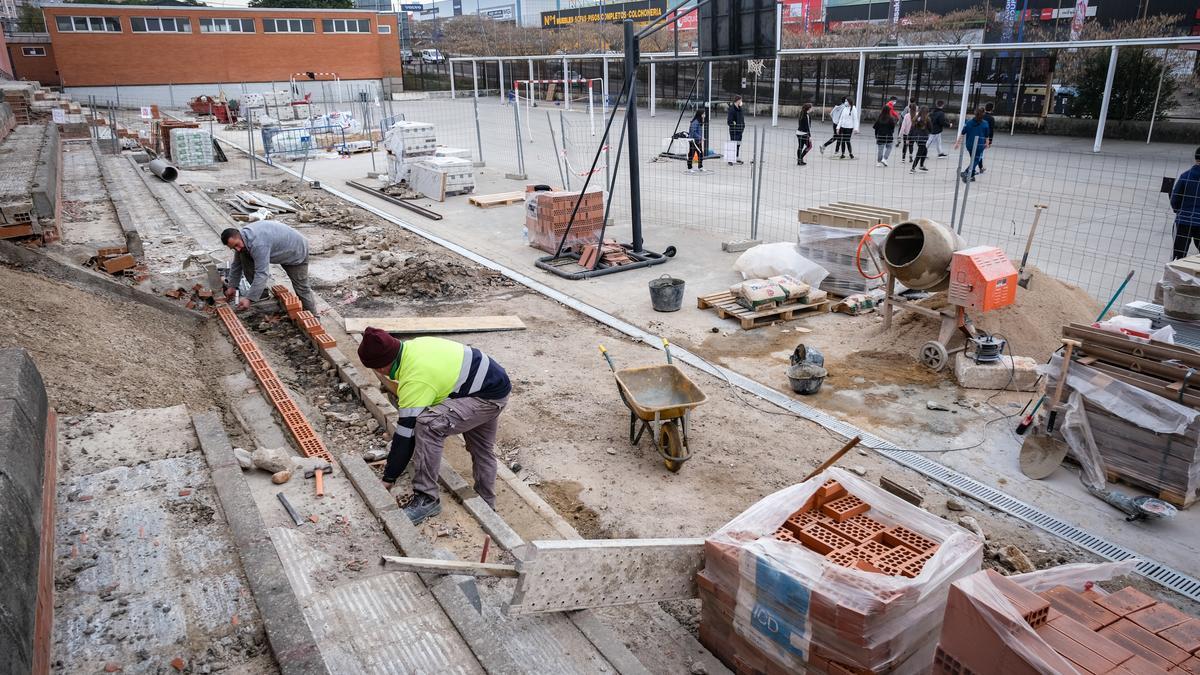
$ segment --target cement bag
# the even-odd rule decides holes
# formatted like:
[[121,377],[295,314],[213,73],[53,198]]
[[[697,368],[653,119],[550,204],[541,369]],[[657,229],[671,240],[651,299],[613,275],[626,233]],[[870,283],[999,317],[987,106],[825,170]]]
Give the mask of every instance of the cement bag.
[[788,294],[785,288],[771,280],[761,279],[750,279],[729,287],[730,291],[740,305],[749,309],[753,310],[765,305],[770,305],[788,300]]
[[742,254],[734,264],[733,268],[742,275],[743,279],[763,279],[780,275],[789,275],[817,288],[829,273],[824,268],[798,253],[795,244],[787,242],[756,245]]
[[788,299],[802,299],[807,296],[812,286],[793,276],[784,274],[771,277],[767,280],[783,288],[787,295]]
[[[766,496],[705,540],[705,569],[696,577],[702,600],[701,641],[708,647],[751,663],[776,672],[884,672],[901,675],[929,672],[950,584],[981,569],[983,541],[961,528],[921,509],[842,469],[830,468],[807,481]],[[821,519],[826,507],[843,514],[857,512],[857,516],[835,522],[861,543],[842,547],[840,534],[829,537]],[[834,550],[825,555],[801,542],[793,527],[811,533]],[[880,566],[873,571],[860,565],[864,554]],[[904,574],[884,573],[886,567],[898,567]],[[857,511],[860,501],[870,506],[866,512]]]

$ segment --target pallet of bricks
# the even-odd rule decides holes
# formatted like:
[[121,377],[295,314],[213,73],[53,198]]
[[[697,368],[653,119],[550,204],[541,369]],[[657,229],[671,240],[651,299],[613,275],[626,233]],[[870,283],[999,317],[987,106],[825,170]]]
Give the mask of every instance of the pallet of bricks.
[[704,569],[696,576],[702,605],[699,640],[734,672],[769,675],[801,672],[843,674],[928,673],[950,583],[980,570],[983,543],[971,534],[835,467],[811,479],[766,497],[705,540]]
[[[868,292],[883,285],[883,278],[866,279],[858,268],[870,274],[878,271],[865,250],[861,250],[860,243],[869,228],[879,224],[895,225],[908,220],[908,212],[852,203],[838,202],[824,206],[800,210],[796,247],[799,254],[825,268],[829,273],[820,285],[821,289],[839,297]],[[872,240],[880,251],[887,232],[886,227],[871,232]]]
[[473,191],[475,184],[472,161],[466,159],[449,157],[424,156],[408,162],[408,184],[410,188],[436,201],[444,201],[448,195],[465,194]]
[[951,587],[934,662],[934,675],[996,674],[1023,675],[1050,673],[1069,675],[1162,675],[1169,672],[1187,675],[1200,672],[1200,621],[1129,586],[1110,594],[1094,584],[1095,576],[1111,576],[1114,564],[1097,565],[1071,565],[1008,578],[987,570],[957,581]]
[[[551,253],[556,253],[565,233],[564,252],[581,251],[586,245],[597,243],[600,231],[603,227],[604,201],[604,191],[596,190],[585,193],[580,202],[580,192],[561,190],[537,190],[533,184],[526,187],[526,225],[530,246]],[[574,209],[579,201],[578,210]],[[570,219],[574,211],[574,220]]]
[[7,83],[0,88],[3,93],[3,100],[10,108],[15,118],[16,124],[32,124],[31,107],[34,88],[32,84],[24,83]]
[[[1063,335],[1082,344],[1074,351],[1066,391],[1081,390],[1088,425],[1106,476],[1154,492],[1158,497],[1183,509],[1200,500],[1200,376],[1200,351],[1157,341],[1148,341],[1079,324],[1064,326]],[[1057,356],[1047,369],[1049,386],[1056,386],[1061,362]]]
[[170,154],[172,162],[178,167],[189,169],[207,167],[215,163],[212,136],[207,132],[199,129],[187,128],[173,128],[169,130],[170,142]]

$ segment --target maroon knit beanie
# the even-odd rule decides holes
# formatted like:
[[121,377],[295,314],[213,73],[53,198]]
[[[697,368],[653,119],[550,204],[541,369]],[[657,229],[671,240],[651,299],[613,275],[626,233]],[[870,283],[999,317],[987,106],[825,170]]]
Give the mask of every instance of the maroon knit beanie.
[[363,339],[357,350],[359,358],[365,367],[375,369],[390,366],[398,354],[401,347],[400,341],[385,331],[374,327],[367,327],[363,333]]

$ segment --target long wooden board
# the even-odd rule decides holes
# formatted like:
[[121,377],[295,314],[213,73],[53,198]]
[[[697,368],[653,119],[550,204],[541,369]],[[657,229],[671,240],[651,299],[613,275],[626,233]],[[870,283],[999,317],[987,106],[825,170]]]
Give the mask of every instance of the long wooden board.
[[519,317],[508,315],[499,316],[447,317],[381,317],[349,318],[345,319],[345,330],[350,333],[361,333],[370,325],[390,333],[409,334],[461,333],[524,330],[526,326]]

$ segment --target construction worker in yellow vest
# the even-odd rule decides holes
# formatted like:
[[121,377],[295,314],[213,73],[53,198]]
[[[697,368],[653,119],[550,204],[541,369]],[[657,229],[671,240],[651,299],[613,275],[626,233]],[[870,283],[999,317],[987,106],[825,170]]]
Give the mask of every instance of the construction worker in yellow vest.
[[475,491],[494,509],[496,465],[493,449],[498,429],[498,419],[506,404],[512,387],[507,374],[499,364],[478,349],[442,338],[421,337],[401,342],[382,329],[367,327],[357,353],[364,366],[374,369],[394,383],[399,415],[383,476],[384,484],[390,488],[412,460],[414,465],[412,481],[414,496],[404,512],[415,525],[441,512],[441,506],[437,481],[445,440],[450,435],[461,434],[472,460]]

